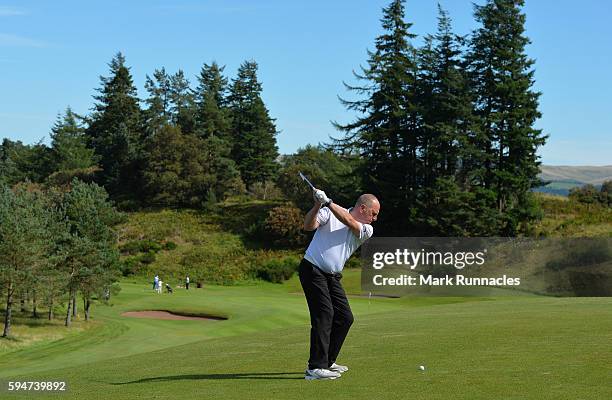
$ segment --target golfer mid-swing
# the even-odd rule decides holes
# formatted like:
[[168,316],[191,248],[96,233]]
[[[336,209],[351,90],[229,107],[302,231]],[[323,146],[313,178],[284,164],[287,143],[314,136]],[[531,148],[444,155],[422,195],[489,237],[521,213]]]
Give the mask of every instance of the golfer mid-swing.
[[374,195],[364,194],[359,197],[354,207],[348,210],[332,202],[323,191],[315,189],[313,193],[315,200],[315,204],[305,217],[304,230],[316,230],[312,240],[299,267],[299,278],[307,300],[311,320],[310,353],[305,379],[334,379],[340,377],[341,373],[348,371],[348,367],[336,364],[336,360],[353,320],[353,316],[344,290],[340,281],[342,277],[341,272],[345,263],[355,250],[373,235],[372,222],[376,221],[381,206]]

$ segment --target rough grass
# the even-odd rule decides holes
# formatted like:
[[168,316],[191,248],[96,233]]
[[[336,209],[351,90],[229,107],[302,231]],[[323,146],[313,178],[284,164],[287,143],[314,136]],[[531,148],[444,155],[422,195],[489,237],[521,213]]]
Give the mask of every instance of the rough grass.
[[[46,314],[41,313],[41,317],[36,319],[30,317],[30,313],[23,314],[13,311],[11,330],[11,337],[0,340],[0,355],[32,346],[44,343],[49,343],[75,335],[79,334],[89,329],[97,327],[98,323],[93,321],[87,322],[81,320],[77,320],[72,323],[70,328],[65,328],[63,319],[58,318],[58,313],[54,319],[50,321],[46,318]],[[4,318],[5,310],[1,310],[2,322],[4,322]]]
[[588,237],[603,236],[612,237],[612,208],[603,206],[598,204],[584,204],[569,200],[567,197],[536,193],[544,213],[543,219],[534,226],[534,233],[539,236],[556,237]]
[[297,258],[299,251],[295,250],[267,249],[245,233],[251,225],[265,218],[267,211],[278,203],[268,202],[252,202],[244,204],[227,204],[214,214],[191,210],[154,210],[130,213],[126,223],[119,227],[119,245],[137,241],[153,241],[159,243],[173,242],[177,245],[175,249],[158,251],[155,255],[152,263],[137,263],[134,269],[136,275],[153,279],[154,274],[159,274],[161,279],[174,285],[183,283],[185,276],[189,274],[193,282],[228,284],[245,283],[253,279],[252,269],[269,260],[292,256]]

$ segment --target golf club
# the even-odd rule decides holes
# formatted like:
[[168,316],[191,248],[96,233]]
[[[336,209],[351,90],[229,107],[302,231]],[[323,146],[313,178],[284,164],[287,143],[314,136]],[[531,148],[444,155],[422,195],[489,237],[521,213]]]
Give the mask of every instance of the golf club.
[[298,171],[299,175],[302,179],[305,182],[310,186],[312,190],[315,190],[315,188],[314,186],[301,171]]

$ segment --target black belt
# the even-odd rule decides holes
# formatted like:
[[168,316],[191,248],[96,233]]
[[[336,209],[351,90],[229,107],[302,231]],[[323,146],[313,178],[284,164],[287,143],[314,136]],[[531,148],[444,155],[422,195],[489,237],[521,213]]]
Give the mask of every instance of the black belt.
[[306,259],[304,257],[304,261],[308,262],[310,264],[319,271],[325,276],[331,278],[341,279],[342,278],[342,274],[340,273],[333,273],[335,272],[329,273],[324,271],[320,268]]

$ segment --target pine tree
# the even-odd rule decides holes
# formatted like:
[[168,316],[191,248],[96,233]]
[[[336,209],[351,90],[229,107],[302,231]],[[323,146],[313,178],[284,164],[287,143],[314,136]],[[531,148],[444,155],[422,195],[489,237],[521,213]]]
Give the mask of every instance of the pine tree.
[[239,178],[239,174],[234,163],[229,157],[229,148],[223,140],[213,137],[203,139],[194,135],[183,134],[178,127],[166,125],[153,137],[147,142],[147,162],[144,174],[148,201],[151,205],[199,207],[213,195],[220,200],[225,198],[233,183]]
[[232,82],[229,99],[232,123],[231,129],[232,139],[232,158],[236,163],[240,171],[242,179],[248,186],[257,182],[263,183],[273,178],[278,168],[276,161],[278,154],[276,140],[277,130],[261,97],[262,87],[257,78],[258,64],[253,61],[246,61],[240,66],[237,76]]
[[413,24],[404,22],[404,0],[394,0],[384,9],[381,21],[384,33],[376,38],[374,51],[369,53],[368,66],[362,69],[362,74],[355,74],[356,78],[367,83],[362,86],[352,86],[345,84],[347,89],[365,97],[356,101],[340,100],[348,109],[364,115],[347,125],[335,124],[337,128],[345,132],[346,136],[335,143],[340,147],[355,149],[364,160],[359,173],[364,178],[364,190],[383,197],[386,212],[381,214],[381,225],[387,229],[386,233],[401,232],[407,229],[415,212],[417,194],[420,186],[421,166],[418,158],[420,127],[416,94],[416,62],[415,51],[409,41],[417,36],[408,31]]
[[198,77],[199,84],[194,93],[197,110],[196,117],[196,131],[199,136],[205,138],[212,136],[216,136],[228,140],[230,139],[229,133],[230,129],[229,112],[227,108],[227,100],[228,80],[222,74],[225,67],[220,67],[215,61],[210,65],[204,64]]
[[525,46],[531,42],[524,34],[525,15],[521,11],[524,0],[490,0],[483,6],[475,6],[475,19],[483,25],[473,32],[469,56],[471,80],[475,95],[475,112],[479,119],[479,134],[476,138],[477,146],[483,149],[481,160],[482,169],[479,174],[484,188],[495,192],[495,204],[499,213],[503,214],[504,221],[498,232],[505,235],[514,235],[522,223],[534,218],[537,212],[530,190],[539,184],[538,175],[540,162],[536,150],[545,143],[546,136],[532,126],[541,115],[538,109],[539,93],[532,90],[534,79],[533,61],[526,56]]
[[174,125],[178,126],[183,133],[189,134],[194,132],[195,126],[195,106],[193,94],[191,91],[189,82],[185,76],[183,71],[180,70],[170,77],[169,95],[170,101],[171,120]]
[[[59,265],[66,278],[66,282],[69,293],[69,304],[66,315],[65,325],[69,326],[71,322],[71,310],[76,310],[77,295],[80,290],[86,301],[86,311],[88,316],[87,302],[91,300],[91,294],[98,293],[117,280],[119,276],[119,253],[117,247],[117,235],[113,227],[122,221],[122,214],[118,213],[109,200],[106,191],[101,187],[95,184],[87,184],[74,179],[71,190],[61,198],[61,208],[63,212],[63,220],[67,223],[70,234],[62,245],[60,251],[64,258]],[[96,285],[99,291],[95,290],[91,285]]]
[[40,192],[28,190],[25,186],[17,186],[14,191],[5,186],[0,186],[0,283],[6,296],[3,337],[11,336],[12,312],[16,294],[27,289],[40,265],[45,263],[54,241],[48,230],[49,213],[45,206]]
[[58,117],[52,129],[51,136],[52,141],[51,146],[53,165],[53,171],[60,171],[81,169],[85,169],[94,166],[96,163],[93,149],[87,147],[85,129],[78,121],[79,116],[77,115],[68,107],[63,116]]
[[449,14],[438,5],[439,14],[438,21],[438,31],[435,35],[426,37],[426,46],[422,52],[419,77],[423,102],[422,112],[423,116],[423,158],[425,170],[431,172],[424,177],[426,187],[438,176],[454,176],[461,158],[460,152],[471,128],[470,124],[472,117],[471,96],[467,79],[463,66],[461,47],[463,43],[463,38],[453,34]]
[[425,39],[425,45],[419,52],[419,101],[422,117],[421,156],[423,167],[423,183],[419,195],[419,210],[415,217],[419,232],[423,235],[458,236],[477,234],[483,234],[478,226],[472,225],[475,221],[472,187],[470,181],[472,172],[474,148],[471,139],[475,127],[472,109],[472,97],[462,55],[463,38],[453,33],[448,13],[439,5],[438,29],[436,35],[428,35]]
[[0,146],[0,181],[12,185],[26,180],[39,183],[43,182],[48,175],[52,172],[52,155],[50,149],[40,141],[38,143],[31,145],[24,144],[20,141],[15,141],[5,138]]
[[91,145],[100,159],[101,168],[100,179],[102,183],[114,197],[128,198],[133,197],[132,191],[139,186],[139,173],[142,141],[141,112],[135,87],[129,69],[125,64],[125,57],[119,52],[109,64],[110,70],[110,77],[100,77],[101,87],[97,90],[99,94],[93,97],[98,101],[95,105],[93,114],[90,118],[90,124],[86,131]]
[[143,113],[145,121],[147,136],[151,135],[158,131],[163,125],[170,123],[170,77],[166,72],[164,67],[153,72],[153,78],[146,76],[145,87],[150,96],[145,100],[148,107]]

